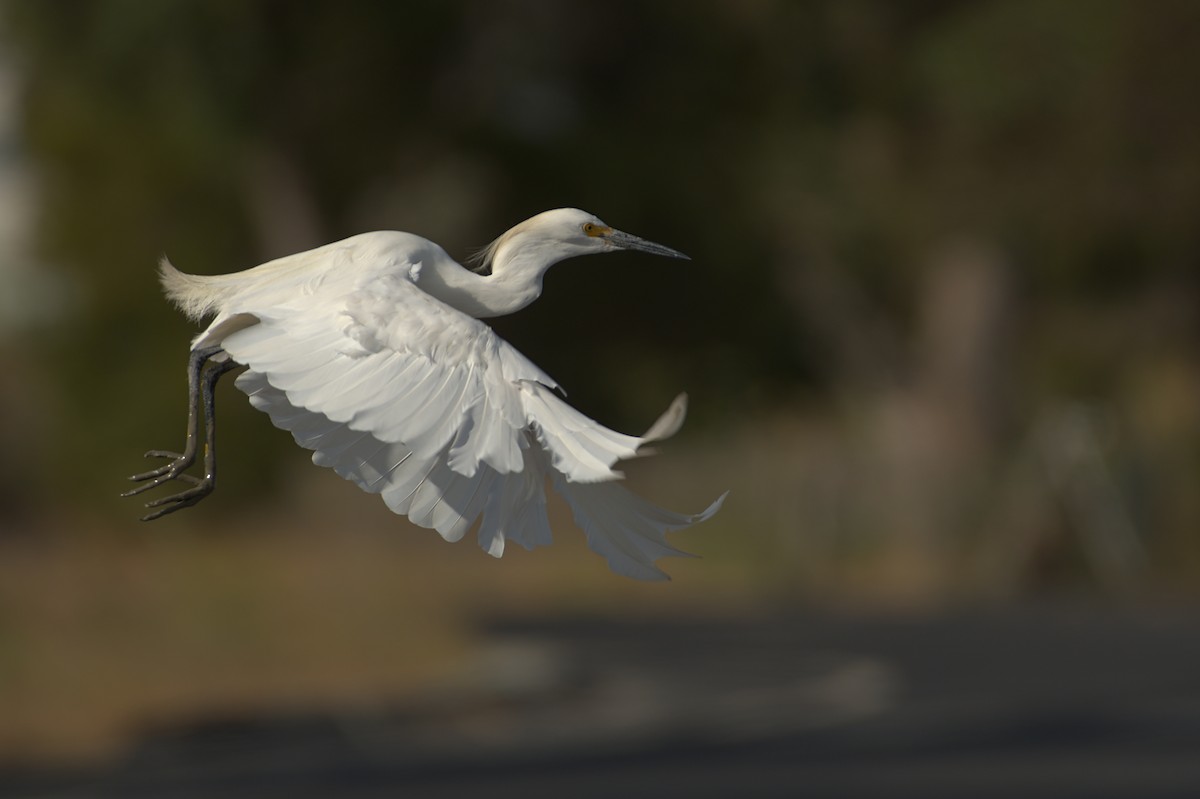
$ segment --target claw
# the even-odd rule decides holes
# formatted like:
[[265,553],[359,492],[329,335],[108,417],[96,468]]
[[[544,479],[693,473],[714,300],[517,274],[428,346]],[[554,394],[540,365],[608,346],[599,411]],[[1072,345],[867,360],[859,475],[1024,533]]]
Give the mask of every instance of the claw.
[[152,450],[144,454],[146,458],[171,458],[169,462],[155,469],[130,476],[129,480],[143,484],[121,494],[122,497],[130,497],[177,479],[187,481],[193,481],[198,479],[182,473],[194,463],[194,456],[162,450]]
[[213,480],[206,478],[202,479],[191,475],[181,474],[177,478],[192,483],[193,487],[184,491],[146,503],[146,507],[159,509],[141,517],[141,521],[151,521],[184,508],[189,507],[197,503],[213,491],[215,486]]
[[184,454],[165,450],[152,450],[145,452],[143,458],[166,458],[172,460],[182,460],[188,457]]
[[128,480],[136,482],[141,482],[167,474],[170,470],[171,466],[169,464],[150,471],[136,474],[128,476]]
[[180,466],[178,460],[147,472],[131,475],[128,479],[135,482],[142,482],[165,476],[169,480],[179,473],[190,464]]
[[129,497],[134,496],[174,480],[197,484],[201,479],[182,472],[191,464],[182,459],[178,459],[169,464],[152,471],[131,476],[129,480],[143,483],[123,493],[121,497]]
[[132,497],[158,486],[166,482],[172,478],[161,478],[153,481],[145,483],[120,494],[122,498]]
[[206,481],[188,475],[194,487],[178,493],[147,502],[144,506],[151,508],[161,507],[170,503],[180,503],[187,502],[191,504],[212,491],[212,485]]

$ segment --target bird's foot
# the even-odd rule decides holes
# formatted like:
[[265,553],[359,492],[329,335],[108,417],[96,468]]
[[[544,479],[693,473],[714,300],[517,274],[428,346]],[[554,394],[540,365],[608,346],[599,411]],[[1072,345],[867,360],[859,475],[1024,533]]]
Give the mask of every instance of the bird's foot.
[[207,476],[200,478],[184,472],[195,462],[194,456],[163,450],[152,450],[144,454],[148,458],[167,458],[169,462],[149,471],[133,475],[128,479],[142,484],[121,494],[122,497],[130,497],[175,480],[190,484],[192,487],[178,493],[146,503],[147,508],[159,509],[142,517],[143,522],[153,520],[178,510],[195,504],[213,491],[215,486],[213,478]]

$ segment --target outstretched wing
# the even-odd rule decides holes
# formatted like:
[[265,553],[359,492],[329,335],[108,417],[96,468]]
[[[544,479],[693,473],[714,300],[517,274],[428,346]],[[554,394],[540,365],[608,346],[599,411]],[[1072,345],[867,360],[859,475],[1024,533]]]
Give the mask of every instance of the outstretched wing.
[[[664,534],[709,519],[720,507],[723,496],[701,514],[683,515],[659,508],[614,482],[574,483],[552,469],[534,435],[527,432],[522,441],[527,466],[519,472],[500,473],[485,464],[469,479],[448,467],[448,457],[419,457],[403,444],[383,442],[371,435],[291,404],[285,393],[271,386],[263,375],[249,370],[238,377],[237,386],[249,395],[253,406],[269,414],[276,425],[291,432],[297,444],[314,451],[313,463],[331,468],[369,493],[379,493],[390,509],[421,526],[437,530],[447,541],[459,541],[478,520],[478,544],[493,557],[502,556],[507,539],[529,549],[551,543],[551,531],[546,512],[545,485],[549,476],[571,508],[576,521],[585,534],[590,548],[605,558],[615,573],[639,579],[658,580],[667,576],[653,564],[661,556],[686,554],[668,545]],[[675,404],[665,417],[681,408]]]
[[662,577],[652,561],[666,554],[680,554],[666,543],[664,533],[710,516],[720,502],[698,517],[682,516],[658,509],[611,482],[621,475],[612,469],[619,460],[635,456],[643,443],[672,433],[682,421],[683,403],[678,401],[644,438],[626,435],[605,428],[574,409],[555,393],[555,382],[487,326],[426,294],[414,283],[420,268],[400,262],[334,288],[293,296],[284,307],[276,303],[223,309],[223,315],[250,314],[259,321],[225,335],[220,343],[233,359],[250,367],[236,382],[253,404],[314,453],[313,460],[383,498],[390,509],[455,541],[482,517],[478,535],[482,548],[499,557],[508,538],[528,548],[550,542],[543,489],[549,476],[567,498],[593,549],[606,556],[615,571],[643,578]]

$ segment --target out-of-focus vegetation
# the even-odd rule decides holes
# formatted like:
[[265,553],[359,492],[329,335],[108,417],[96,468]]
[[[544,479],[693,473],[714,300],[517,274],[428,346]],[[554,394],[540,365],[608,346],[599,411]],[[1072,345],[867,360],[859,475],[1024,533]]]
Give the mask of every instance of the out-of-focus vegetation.
[[[2,30],[19,90],[19,152],[36,178],[35,258],[72,288],[67,312],[0,340],[7,376],[0,390],[0,547],[78,540],[92,558],[154,570],[168,560],[119,554],[186,529],[197,552],[213,552],[203,537],[262,529],[283,550],[309,488],[332,481],[227,385],[222,391],[223,485],[213,499],[150,530],[133,526],[137,506],[114,498],[144,449],[179,444],[188,325],[160,297],[153,266],[163,252],[185,271],[227,272],[367,229],[396,228],[424,234],[464,257],[518,220],[549,207],[579,205],[617,226],[689,252],[687,265],[625,255],[568,263],[551,271],[542,301],[496,328],[567,387],[579,408],[634,431],[684,387],[693,395],[693,423],[656,463],[635,466],[636,486],[675,506],[699,508],[722,488],[734,489],[723,514],[683,544],[707,559],[670,568],[694,586],[722,585],[710,600],[875,594],[973,596],[1082,585],[1107,591],[1194,591],[1200,564],[1200,310],[1200,4],[1085,0],[607,3],[170,2],[8,3]],[[31,650],[86,659],[89,647],[55,649],[52,619],[12,587],[0,603],[0,703],[7,684],[38,697]],[[429,561],[445,572],[432,600],[462,581],[454,558],[478,560],[460,547]],[[117,605],[128,610],[162,595],[132,580]],[[238,660],[244,673],[293,654],[285,647]],[[245,607],[269,607],[237,567]],[[599,571],[602,564],[575,551],[570,569]],[[269,558],[248,558],[278,588]],[[543,595],[559,602],[570,592],[551,580]],[[327,547],[361,546],[330,529]],[[346,490],[339,503],[375,503]],[[613,577],[612,595],[634,591]],[[380,558],[408,557],[400,544]]]

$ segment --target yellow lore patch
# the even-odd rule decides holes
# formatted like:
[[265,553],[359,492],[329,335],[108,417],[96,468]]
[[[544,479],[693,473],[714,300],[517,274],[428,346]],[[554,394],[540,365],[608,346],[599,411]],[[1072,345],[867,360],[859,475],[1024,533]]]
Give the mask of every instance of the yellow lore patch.
[[583,231],[590,237],[602,237],[612,233],[612,228],[610,227],[595,224],[590,222],[583,225]]

